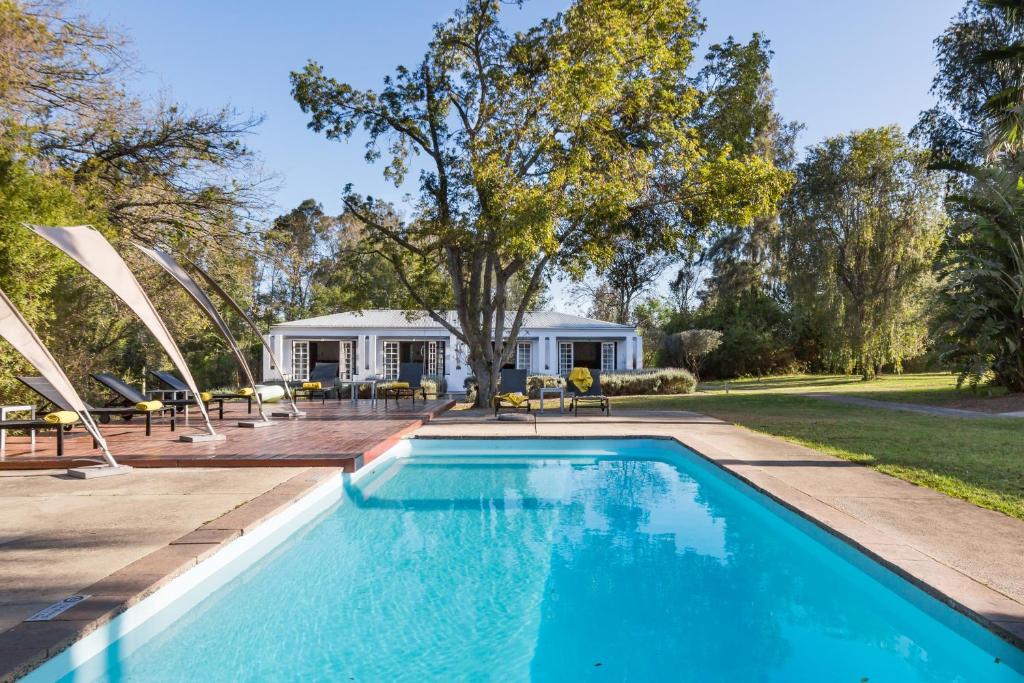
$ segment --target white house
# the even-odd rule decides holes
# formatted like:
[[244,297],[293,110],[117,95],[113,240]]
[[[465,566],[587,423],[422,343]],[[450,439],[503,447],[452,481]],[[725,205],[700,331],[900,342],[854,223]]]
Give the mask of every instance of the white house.
[[[339,374],[342,379],[380,378],[395,379],[401,362],[422,362],[425,374],[445,376],[450,391],[461,391],[466,377],[472,372],[467,363],[467,348],[441,325],[420,311],[386,310],[368,310],[360,312],[346,312],[275,324],[269,330],[269,344],[284,366],[283,373],[293,380],[305,380],[318,362],[339,363]],[[539,311],[526,314],[511,367],[526,369],[532,374],[567,374],[575,365],[606,371],[642,368],[642,341],[634,326],[612,323],[558,312]],[[268,382],[279,376],[268,354],[264,351],[263,374]],[[453,312],[445,312],[449,320],[458,320]]]

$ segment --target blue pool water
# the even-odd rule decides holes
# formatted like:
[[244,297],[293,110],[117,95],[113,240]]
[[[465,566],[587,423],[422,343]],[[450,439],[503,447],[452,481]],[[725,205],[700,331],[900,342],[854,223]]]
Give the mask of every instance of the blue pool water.
[[[343,500],[130,654],[113,647],[101,657],[107,669],[99,679],[114,681],[555,681],[847,681],[854,682],[1024,681],[1020,652],[675,443],[661,440],[416,441],[405,456],[345,489]],[[80,670],[68,680],[84,680]]]

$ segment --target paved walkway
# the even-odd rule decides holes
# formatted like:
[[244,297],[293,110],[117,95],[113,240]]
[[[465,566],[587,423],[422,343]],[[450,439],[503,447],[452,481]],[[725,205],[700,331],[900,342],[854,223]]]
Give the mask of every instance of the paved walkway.
[[574,418],[567,415],[546,415],[524,422],[499,422],[475,411],[449,412],[417,431],[416,437],[562,437],[661,436],[675,438],[764,492],[831,530],[893,569],[1023,647],[1024,642],[1024,521],[1015,519],[807,448],[694,413],[667,411],[617,411],[609,418],[598,416]]
[[0,634],[37,611],[76,592],[293,477],[305,469],[271,468],[241,470],[204,468],[183,470],[171,469],[147,470],[136,469],[126,475],[86,480],[72,479],[60,471],[0,472]]
[[825,400],[843,404],[939,416],[946,416],[970,419],[1018,418],[1024,418],[1024,411],[1000,413],[993,413],[928,405],[896,402],[825,393],[803,393],[799,395],[804,397]]

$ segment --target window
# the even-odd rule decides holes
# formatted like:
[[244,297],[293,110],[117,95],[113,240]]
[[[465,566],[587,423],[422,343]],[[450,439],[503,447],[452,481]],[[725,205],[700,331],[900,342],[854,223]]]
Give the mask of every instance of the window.
[[303,381],[308,380],[309,374],[309,341],[292,341],[292,380]]
[[351,380],[355,371],[354,342],[350,341],[341,341],[339,351],[339,375],[341,379],[347,380]]
[[601,372],[615,371],[616,367],[616,342],[603,342],[601,346]]
[[573,343],[559,342],[559,352],[558,361],[559,375],[564,376],[568,374],[572,369],[574,361],[573,356]]
[[383,362],[384,378],[388,380],[393,380],[398,378],[399,372],[399,342],[383,342]]
[[532,344],[528,342],[519,342],[517,345],[515,369],[531,371],[531,364]]

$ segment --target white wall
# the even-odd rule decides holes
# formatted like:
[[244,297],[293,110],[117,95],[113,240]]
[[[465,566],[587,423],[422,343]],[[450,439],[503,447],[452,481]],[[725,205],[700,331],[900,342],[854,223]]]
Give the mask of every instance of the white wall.
[[[383,375],[383,341],[442,340],[446,342],[446,366],[449,391],[462,392],[465,378],[472,373],[467,363],[465,346],[443,329],[414,329],[400,330],[384,328],[369,329],[297,327],[272,327],[269,337],[271,345],[289,376],[291,372],[292,340],[321,341],[335,339],[357,339],[355,379]],[[531,373],[544,374],[558,374],[558,341],[618,341],[616,365],[618,369],[642,368],[642,342],[638,336],[627,330],[610,334],[593,329],[534,329],[522,331],[520,340],[532,343]],[[279,373],[272,368],[269,354],[264,349],[263,368],[264,381],[279,380]]]

